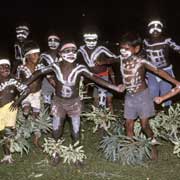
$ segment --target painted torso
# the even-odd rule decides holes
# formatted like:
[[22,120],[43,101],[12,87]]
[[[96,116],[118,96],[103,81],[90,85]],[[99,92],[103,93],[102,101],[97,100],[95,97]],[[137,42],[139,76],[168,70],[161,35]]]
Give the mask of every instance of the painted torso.
[[166,37],[162,38],[158,41],[157,42],[153,42],[153,41],[149,39],[145,39],[144,42],[144,47],[147,57],[148,60],[154,65],[159,68],[163,68],[168,66],[172,63],[170,63],[168,55],[169,55],[169,48],[171,48],[176,51],[180,52],[180,46],[179,46],[170,38],[164,38]]
[[145,80],[145,66],[153,66],[152,64],[147,61],[141,58],[136,56],[133,56],[128,59],[121,59],[121,63],[120,67],[123,79],[123,82],[126,87],[126,89],[127,93],[131,94],[139,92],[143,90],[148,87],[147,86]]
[[14,78],[13,77],[9,77],[8,79],[4,81],[0,81],[0,107],[1,107],[6,104],[14,100],[19,90],[20,93],[21,92],[27,88],[28,87],[24,85]]
[[74,64],[74,66],[70,67],[62,65],[61,63],[59,64],[54,63],[53,65],[52,63],[52,70],[55,74],[54,79],[56,85],[55,89],[56,91],[56,95],[62,98],[75,98],[79,96],[79,88],[80,76],[84,73],[88,73],[90,76],[91,74],[87,68],[83,65]]
[[[21,81],[21,82],[25,82],[28,78],[30,78],[34,72],[39,70],[44,67],[43,66],[42,64],[38,64],[35,68],[36,69],[32,70],[31,69],[26,66],[28,65],[22,65],[18,66],[17,71],[17,79]],[[42,79],[41,78],[31,84],[30,86],[32,94],[33,93],[34,93],[40,90],[41,88],[41,83]]]
[[84,62],[85,63],[81,62],[79,63],[82,63],[88,66],[89,68],[92,72],[97,74],[103,72],[107,71],[107,65],[95,65],[95,61],[102,58],[104,59],[109,58],[116,58],[116,56],[105,47],[103,46],[98,46],[95,48],[91,50],[89,49],[84,45],[79,48],[78,53],[81,54],[82,58]]

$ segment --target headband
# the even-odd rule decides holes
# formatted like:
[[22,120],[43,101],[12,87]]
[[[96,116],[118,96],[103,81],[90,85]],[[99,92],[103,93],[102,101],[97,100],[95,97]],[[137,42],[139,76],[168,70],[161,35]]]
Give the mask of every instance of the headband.
[[40,51],[40,49],[38,48],[36,49],[32,49],[26,52],[24,56],[26,56],[30,54],[37,53],[41,52]]
[[157,20],[153,20],[155,21],[151,21],[148,25],[148,27],[154,24],[158,24],[161,25],[162,28],[163,26],[162,22],[161,22]]
[[88,33],[90,34],[84,34],[83,37],[86,38],[90,38],[94,39],[98,38],[98,35],[94,33],[92,34]]
[[26,26],[19,26],[15,29],[17,30],[21,29],[29,31],[29,28]]
[[60,51],[62,51],[67,48],[76,48],[77,49],[76,45],[72,43],[66,43],[68,44],[64,44],[61,48]]
[[0,65],[4,64],[8,64],[10,67],[10,61],[7,59],[0,59]]
[[58,36],[54,35],[50,35],[48,38],[48,40],[53,39],[61,40],[60,39]]

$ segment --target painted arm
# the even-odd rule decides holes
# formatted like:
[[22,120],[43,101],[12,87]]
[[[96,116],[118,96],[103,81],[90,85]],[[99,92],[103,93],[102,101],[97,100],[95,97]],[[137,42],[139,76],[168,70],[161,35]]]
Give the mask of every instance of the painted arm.
[[180,93],[180,87],[179,86],[172,89],[171,90],[171,91],[162,96],[158,97],[155,97],[154,99],[155,103],[159,104],[168,99]]
[[159,76],[175,85],[178,86],[180,85],[180,82],[178,81],[166,72],[166,71],[159,69],[153,65],[149,62],[145,60],[143,60],[143,62],[146,68],[147,69]]
[[180,46],[176,44],[177,43],[170,38],[166,39],[166,40],[170,48],[174,49],[173,50],[178,52],[179,54],[180,52]]
[[83,75],[84,76],[89,79],[93,81],[99,85],[112,90],[119,92],[121,92],[122,86],[123,85],[120,85],[116,86],[111,83],[109,83],[109,82],[102,79],[95,75],[96,74],[84,72],[82,73]]
[[25,90],[21,92],[19,97],[17,97],[19,98],[15,100],[10,107],[10,111],[13,111],[17,109],[20,105],[20,104],[24,98],[25,99],[30,93],[30,89],[28,88],[25,89]]
[[48,74],[52,72],[53,72],[52,66],[48,66],[46,67],[45,67],[39,70],[34,72],[30,78],[25,81],[27,82],[23,82],[28,86],[33,83],[33,82],[39,78]]

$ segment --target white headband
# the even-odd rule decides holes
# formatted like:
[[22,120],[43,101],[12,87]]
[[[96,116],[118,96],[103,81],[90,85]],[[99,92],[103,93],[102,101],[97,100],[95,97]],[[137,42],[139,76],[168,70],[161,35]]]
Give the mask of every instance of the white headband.
[[38,49],[34,49],[30,50],[27,52],[26,52],[24,56],[26,56],[30,54],[37,53],[41,52],[40,51],[39,47]]
[[15,29],[17,30],[21,29],[29,31],[29,28],[26,26],[19,26]]
[[7,59],[0,59],[0,65],[4,64],[8,64],[10,67],[10,61]]
[[58,36],[52,35],[48,37],[48,40],[53,39],[61,40],[60,39]]
[[98,35],[94,33],[95,34],[84,34],[83,37],[86,38],[90,38],[94,39],[98,38]]
[[76,48],[77,49],[76,45],[72,43],[68,43],[64,45],[63,45],[60,50],[61,51],[62,51],[67,48]]
[[163,26],[162,22],[161,22],[157,20],[153,20],[155,21],[151,21],[148,25],[148,27],[154,24],[158,24],[161,25],[162,28]]

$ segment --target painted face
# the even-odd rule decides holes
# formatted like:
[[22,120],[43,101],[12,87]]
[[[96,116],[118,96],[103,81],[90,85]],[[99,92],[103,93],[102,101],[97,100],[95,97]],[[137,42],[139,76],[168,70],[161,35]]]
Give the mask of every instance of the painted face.
[[59,39],[54,37],[49,37],[48,40],[48,46],[51,50],[55,50],[59,47],[60,43]]
[[84,34],[84,41],[86,45],[89,49],[94,49],[96,47],[98,40],[98,35],[96,34]]
[[29,36],[29,31],[28,27],[24,26],[20,26],[16,28],[16,38],[21,42],[23,42],[26,38],[27,40],[28,34]]
[[4,78],[8,77],[10,73],[10,65],[8,64],[1,64],[0,67],[0,76]]
[[76,60],[77,56],[77,49],[73,47],[69,47],[71,48],[67,48],[63,50],[60,54],[61,54],[62,59],[70,63],[72,63]]
[[159,36],[162,32],[163,24],[159,21],[151,21],[148,25],[148,30],[150,35],[155,36]]
[[133,51],[132,53],[133,50],[131,49],[133,48],[128,45],[124,44],[125,45],[121,45],[120,48],[120,53],[121,55],[124,59],[128,59],[131,55],[132,57]]

